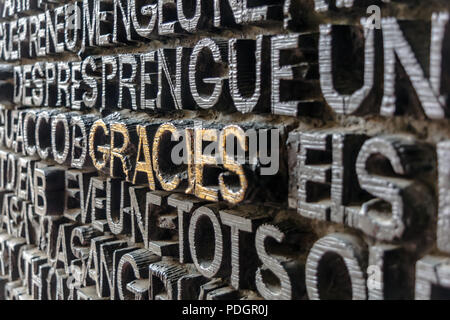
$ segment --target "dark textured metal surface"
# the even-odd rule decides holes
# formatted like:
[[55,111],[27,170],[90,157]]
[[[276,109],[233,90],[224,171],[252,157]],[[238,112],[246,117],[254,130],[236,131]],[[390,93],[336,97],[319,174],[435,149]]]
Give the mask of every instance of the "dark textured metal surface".
[[0,0],[0,299],[84,300],[267,299],[448,299],[450,295],[450,165],[449,93],[450,89],[450,26],[448,1],[358,0],[93,0],[71,1],[43,0]]

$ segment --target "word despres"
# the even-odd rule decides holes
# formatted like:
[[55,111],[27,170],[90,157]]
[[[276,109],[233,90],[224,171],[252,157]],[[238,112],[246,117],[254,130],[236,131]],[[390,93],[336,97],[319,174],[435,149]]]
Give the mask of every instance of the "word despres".
[[[137,54],[89,56],[80,61],[68,62],[40,62],[30,65],[17,66],[15,70],[15,103],[30,106],[67,106],[76,110],[85,108],[146,110],[211,109],[238,111],[244,113],[263,112],[289,116],[318,114],[324,107],[324,100],[337,114],[379,114],[386,116],[401,114],[413,114],[435,119],[444,118],[448,113],[447,56],[444,42],[450,30],[448,12],[436,12],[431,18],[431,22],[418,21],[410,22],[388,17],[380,19],[381,30],[366,27],[367,17],[363,16],[360,25],[341,25],[321,24],[317,33],[293,33],[270,36],[259,35],[254,39],[227,39],[204,38],[189,47],[163,48]],[[83,54],[91,48],[108,48],[112,46],[174,38],[200,31],[217,30],[245,24],[282,23],[287,27],[296,19],[290,1],[261,1],[256,5],[247,0],[237,1],[222,0],[206,1],[155,1],[150,4],[133,0],[95,1],[86,0],[54,8],[43,13],[0,24],[0,57],[6,60],[39,57],[73,51]],[[413,49],[427,41],[416,34],[425,35],[430,41],[429,52],[416,55]],[[316,0],[314,16],[329,11],[328,1]],[[11,2],[2,11],[7,15],[25,7]],[[337,1],[337,6],[347,10],[353,6],[354,1]]]
[[[327,107],[340,115],[411,115],[439,119],[448,115],[449,13],[437,12],[427,21],[403,21],[385,16],[371,29],[360,1],[311,1],[301,14],[296,0],[250,0],[171,1],[99,0],[64,3],[56,1],[0,1],[0,58],[13,63],[0,67],[0,199],[0,299],[412,299],[447,298],[449,288],[450,220],[450,142],[426,143],[404,133],[376,135],[357,123],[343,128],[328,126],[314,130],[290,125],[310,118],[271,117],[271,122],[231,119],[261,119],[253,115],[235,115],[232,111],[320,117]],[[361,11],[360,23],[334,25],[326,23],[316,26],[317,32],[293,33],[305,12],[322,22],[329,11],[334,13]],[[207,112],[156,112],[184,109],[214,109],[225,113]],[[395,1],[380,1],[379,5],[395,5]],[[218,39],[207,32],[222,32]]]

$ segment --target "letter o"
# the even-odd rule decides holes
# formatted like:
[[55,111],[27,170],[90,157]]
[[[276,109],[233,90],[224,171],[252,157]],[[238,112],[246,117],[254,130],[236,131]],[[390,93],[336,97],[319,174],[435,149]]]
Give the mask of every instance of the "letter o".
[[69,122],[65,114],[59,114],[52,118],[51,125],[51,141],[53,156],[55,161],[60,164],[64,164],[67,160],[70,152],[70,133]]
[[[306,280],[306,284],[308,295],[311,300],[324,300],[336,298],[334,290],[339,288],[339,300],[342,296],[342,286],[346,277],[350,285],[351,293],[347,296],[353,300],[367,300],[366,276],[365,272],[367,265],[367,250],[360,239],[351,235],[336,233],[324,237],[318,240],[313,246],[309,252],[305,268]],[[326,275],[331,273],[337,276],[337,287],[335,283],[330,286],[330,282],[325,279]],[[322,286],[326,281],[328,287],[326,293]]]
[[[211,278],[223,275],[225,265],[225,261],[231,261],[225,257],[228,253],[224,245],[224,234],[221,223],[219,222],[218,213],[216,213],[209,207],[205,206],[197,209],[192,216],[189,227],[189,243],[192,259],[198,271],[207,278]],[[211,253],[211,246],[212,242],[214,247],[212,255]],[[210,226],[206,226],[209,222]],[[211,229],[213,230],[213,234],[211,233]],[[202,230],[199,229],[203,226]]]

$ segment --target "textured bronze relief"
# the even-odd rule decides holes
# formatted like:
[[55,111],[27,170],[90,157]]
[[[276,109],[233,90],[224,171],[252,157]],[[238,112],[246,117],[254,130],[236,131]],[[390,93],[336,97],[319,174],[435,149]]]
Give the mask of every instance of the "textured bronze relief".
[[406,6],[404,1],[250,0],[93,0],[71,1],[43,0],[0,0],[0,298],[14,300],[147,300],[312,299],[448,299],[450,242],[449,157],[450,24],[448,0],[416,1]]

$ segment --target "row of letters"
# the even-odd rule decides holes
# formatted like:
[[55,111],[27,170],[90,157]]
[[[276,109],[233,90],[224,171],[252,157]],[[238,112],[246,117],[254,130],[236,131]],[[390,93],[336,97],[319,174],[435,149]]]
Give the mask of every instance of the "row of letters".
[[[248,39],[222,39],[204,38],[191,47],[181,47],[170,49],[160,49],[139,54],[122,54],[115,56],[89,56],[82,61],[66,62],[37,62],[31,65],[16,66],[14,70],[14,104],[29,106],[67,106],[75,110],[94,108],[100,109],[163,110],[196,109],[210,109],[236,111],[243,113],[260,112],[294,116],[306,115],[313,116],[323,115],[326,103],[335,113],[349,115],[379,114],[384,116],[409,115],[439,119],[446,117],[448,113],[447,57],[445,41],[449,34],[450,27],[448,12],[434,13],[430,23],[415,22],[414,27],[419,29],[403,33],[412,25],[392,18],[383,18],[382,30],[367,29],[361,26],[344,26],[320,25],[320,33],[292,34],[269,36],[258,36],[256,40]],[[431,25],[429,58],[417,58],[412,48],[418,44],[410,43],[411,32],[425,33]],[[344,38],[354,34],[359,35],[345,46],[345,41],[338,45],[333,39]],[[344,80],[341,74],[347,66],[355,69]],[[379,44],[381,33],[383,46]]]

